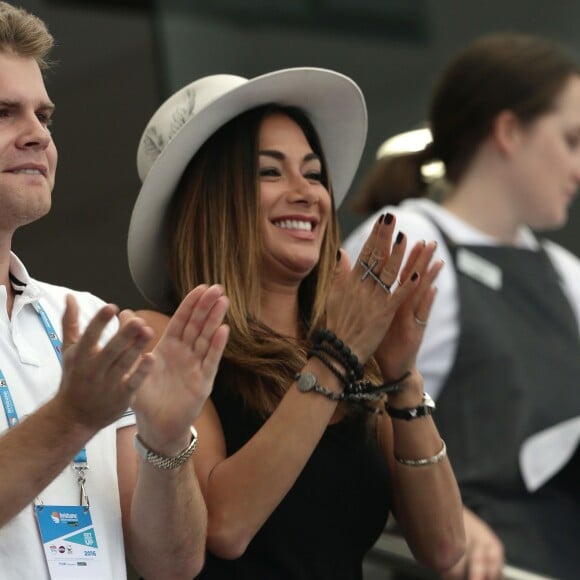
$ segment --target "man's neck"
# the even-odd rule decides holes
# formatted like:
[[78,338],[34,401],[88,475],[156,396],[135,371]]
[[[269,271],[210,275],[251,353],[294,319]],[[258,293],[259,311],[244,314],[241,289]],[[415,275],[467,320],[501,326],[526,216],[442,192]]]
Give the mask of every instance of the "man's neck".
[[7,295],[7,303],[6,305],[9,317],[11,313],[14,298],[14,294],[10,280],[10,273],[11,243],[11,237],[7,239],[1,236],[0,237],[0,285],[5,286]]

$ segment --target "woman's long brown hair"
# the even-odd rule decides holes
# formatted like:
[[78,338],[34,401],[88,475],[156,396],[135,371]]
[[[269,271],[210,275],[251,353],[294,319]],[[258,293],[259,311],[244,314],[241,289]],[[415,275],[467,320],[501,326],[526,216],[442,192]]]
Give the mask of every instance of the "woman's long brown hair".
[[332,195],[326,164],[318,136],[312,124],[303,111],[293,107],[267,105],[243,113],[222,127],[203,145],[190,162],[183,175],[170,208],[168,229],[170,252],[170,268],[175,304],[191,289],[201,283],[222,285],[231,302],[226,321],[230,327],[230,338],[223,357],[236,367],[241,382],[235,386],[249,407],[264,415],[272,412],[292,381],[294,375],[306,362],[307,339],[311,329],[324,325],[326,299],[334,273],[339,242],[339,229],[334,203],[322,244],[319,263],[303,281],[299,289],[299,307],[302,336],[299,342],[279,335],[259,321],[259,306],[262,250],[261,241],[258,165],[258,143],[260,126],[265,117],[278,113],[287,115],[301,127],[313,151],[320,157],[322,165],[322,182]]

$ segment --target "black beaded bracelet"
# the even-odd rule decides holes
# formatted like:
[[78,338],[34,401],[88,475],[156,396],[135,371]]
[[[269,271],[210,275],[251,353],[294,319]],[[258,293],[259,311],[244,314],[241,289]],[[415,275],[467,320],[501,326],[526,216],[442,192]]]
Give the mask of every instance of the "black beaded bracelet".
[[348,346],[331,331],[327,329],[316,329],[311,336],[315,347],[325,342],[326,342],[336,351],[337,355],[343,363],[347,369],[347,371],[351,371],[356,380],[361,380],[364,375],[364,368],[359,362],[357,357],[352,352]]
[[404,387],[403,382],[411,375],[411,371],[407,371],[400,377],[392,381],[387,382],[377,386],[373,387],[373,392],[378,392],[386,394],[391,394],[400,392]]
[[312,349],[307,352],[308,359],[314,357],[320,360],[344,385],[346,389],[349,385],[349,379],[338,370],[326,356],[318,350]]
[[[350,366],[350,362],[339,352],[338,352],[328,344],[313,344],[310,350],[311,356],[316,356],[321,359],[325,354],[329,356],[333,359],[340,364],[341,364],[344,369],[344,374],[340,375],[344,383],[347,390],[350,389],[351,385],[357,381],[357,376],[355,370]],[[322,352],[324,355],[320,356],[319,356]]]
[[369,380],[357,381],[349,393],[345,393],[345,400],[381,400],[385,395],[399,392],[404,388],[402,383],[410,375],[409,371],[397,379],[380,385],[374,385]]

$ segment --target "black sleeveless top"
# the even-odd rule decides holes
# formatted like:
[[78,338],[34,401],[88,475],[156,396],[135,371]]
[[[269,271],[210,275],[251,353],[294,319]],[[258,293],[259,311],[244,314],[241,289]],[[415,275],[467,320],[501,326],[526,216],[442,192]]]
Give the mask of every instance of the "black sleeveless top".
[[[293,580],[320,579],[347,580],[362,579],[362,561],[365,554],[375,543],[385,526],[391,504],[387,464],[374,435],[370,434],[363,415],[356,415],[329,426],[294,485],[252,540],[243,556],[235,560],[225,560],[208,553],[204,569],[198,578],[204,579]],[[221,368],[213,389],[212,398],[224,430],[228,457],[240,449],[264,424],[264,420],[245,407],[241,398],[232,387],[235,383],[234,373]],[[225,361],[221,367],[230,367]]]

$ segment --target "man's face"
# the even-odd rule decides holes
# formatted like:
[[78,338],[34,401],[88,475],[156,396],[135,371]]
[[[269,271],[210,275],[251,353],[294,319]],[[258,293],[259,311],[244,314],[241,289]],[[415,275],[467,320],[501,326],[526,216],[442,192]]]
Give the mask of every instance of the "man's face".
[[0,53],[0,231],[10,232],[45,215],[50,210],[51,200],[51,193],[54,186],[57,157],[57,152],[49,128],[54,107],[48,96],[40,70],[34,59],[15,55],[10,53]]

